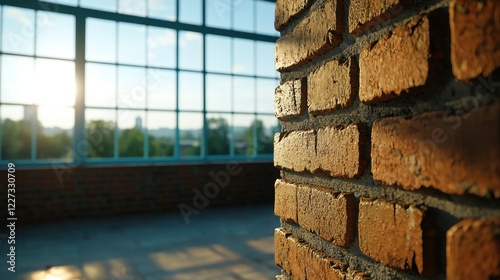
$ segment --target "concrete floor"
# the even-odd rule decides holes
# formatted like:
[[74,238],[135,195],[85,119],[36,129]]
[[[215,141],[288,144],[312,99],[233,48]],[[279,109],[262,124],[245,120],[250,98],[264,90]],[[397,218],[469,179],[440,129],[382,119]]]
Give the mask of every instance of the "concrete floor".
[[101,219],[88,219],[19,227],[16,230],[16,273],[8,272],[6,263],[7,239],[0,238],[2,271],[0,271],[0,279],[28,279],[33,280],[84,279],[123,280],[156,279],[218,280],[241,279],[272,279],[280,272],[273,262],[273,229],[279,225],[279,220],[273,214],[272,205],[247,207],[204,209],[198,216],[192,215],[190,224],[186,225],[180,212]]

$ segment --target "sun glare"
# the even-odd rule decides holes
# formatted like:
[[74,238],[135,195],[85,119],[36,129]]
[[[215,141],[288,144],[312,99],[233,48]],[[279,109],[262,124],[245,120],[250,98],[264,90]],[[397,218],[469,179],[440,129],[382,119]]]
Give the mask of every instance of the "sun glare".
[[34,102],[38,105],[61,106],[70,106],[74,105],[76,92],[74,62],[46,59],[37,59],[36,63],[35,80],[33,84]]

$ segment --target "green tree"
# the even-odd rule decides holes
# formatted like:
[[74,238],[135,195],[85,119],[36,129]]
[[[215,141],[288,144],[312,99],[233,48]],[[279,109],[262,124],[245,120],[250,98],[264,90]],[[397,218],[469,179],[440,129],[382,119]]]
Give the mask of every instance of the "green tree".
[[29,159],[31,155],[31,121],[25,120],[15,121],[10,119],[6,119],[2,121],[2,126],[1,130],[2,136],[2,143],[1,147],[2,153],[1,157],[5,160],[12,159]]
[[200,134],[196,136],[195,135],[192,131],[182,131],[180,135],[180,141],[181,155],[184,156],[197,156],[201,155],[201,149],[200,145],[201,141],[201,136]]
[[119,157],[142,157],[144,154],[144,135],[142,129],[136,128],[132,128],[130,129],[124,129],[120,131],[119,146]]
[[114,151],[114,137],[115,123],[111,121],[97,120],[93,120],[88,123],[86,127],[87,139],[88,151],[87,156],[91,158],[113,157]]
[[47,135],[43,133],[43,127],[39,123],[37,133],[37,159],[71,159],[72,155],[72,149],[70,148],[72,144],[72,138],[67,132],[63,131],[59,132],[52,136]]
[[244,138],[247,145],[247,154],[251,155],[254,154],[254,132],[257,136],[257,154],[273,154],[273,136],[274,138],[273,132],[276,131],[276,128],[267,129],[264,125],[263,121],[259,119],[253,121],[244,134]]
[[218,118],[209,118],[207,121],[208,129],[207,133],[208,149],[208,155],[228,155],[230,152],[229,125],[226,119],[220,117]]
[[[2,120],[2,159],[30,159],[31,155],[31,143],[32,129],[31,120],[22,120],[16,121],[8,119]],[[71,159],[72,155],[71,151],[72,137],[67,131],[61,131],[51,135],[46,134],[44,128],[40,122],[38,122],[36,140],[37,141],[36,154],[36,159]]]
[[172,139],[165,137],[156,137],[150,134],[149,137],[149,155],[153,157],[158,157],[173,156],[174,150],[174,145]]

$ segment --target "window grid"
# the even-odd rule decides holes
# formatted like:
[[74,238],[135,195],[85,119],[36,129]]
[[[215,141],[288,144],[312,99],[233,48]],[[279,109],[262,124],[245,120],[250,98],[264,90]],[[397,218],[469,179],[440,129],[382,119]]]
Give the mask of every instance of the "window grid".
[[[119,23],[129,21],[115,20],[112,16],[101,19],[114,21],[116,30],[115,57],[115,63],[85,60],[85,42],[86,25],[86,20],[91,17],[75,13],[75,24],[76,51],[74,60],[68,60],[75,62],[75,74],[78,82],[75,105],[70,107],[75,109],[75,117],[73,151],[86,151],[87,147],[82,148],[81,144],[87,142],[82,134],[78,133],[85,124],[85,110],[90,109],[115,110],[114,148],[113,155],[114,160],[122,160],[119,156],[120,132],[118,116],[120,108],[118,103],[113,107],[99,107],[86,105],[84,99],[85,85],[85,68],[88,63],[111,65],[115,65],[115,97],[118,101],[119,89],[119,66],[126,66],[136,67],[145,71],[146,87],[147,92],[148,71],[151,69],[168,70],[175,70],[176,96],[176,104],[175,109],[160,109],[148,108],[148,102],[149,94],[145,94],[146,102],[145,108],[127,108],[125,110],[143,112],[146,126],[143,132],[143,159],[154,159],[149,157],[149,129],[148,124],[149,112],[175,112],[175,136],[173,157],[158,159],[163,161],[168,160],[200,160],[222,158],[220,159],[239,158],[235,153],[235,117],[241,115],[251,115],[255,121],[260,117],[273,116],[273,113],[258,113],[257,96],[257,88],[258,79],[264,79],[277,81],[275,77],[258,76],[257,71],[257,43],[261,38],[253,38],[256,34],[236,34],[241,37],[230,37],[230,53],[229,58],[231,67],[234,68],[234,52],[235,38],[241,38],[253,40],[254,61],[252,75],[235,73],[233,68],[229,73],[224,73],[206,70],[207,54],[206,41],[207,35],[211,35],[210,30],[204,30],[204,25],[200,31],[203,37],[203,57],[201,71],[197,71],[186,69],[181,69],[179,64],[180,38],[179,34],[183,29],[174,29],[176,38],[175,53],[175,68],[150,66],[149,64],[147,43],[150,26],[159,26],[155,25],[141,24],[145,29],[146,36],[145,45],[145,62],[142,66],[126,64],[119,61]],[[186,158],[181,157],[180,145],[179,116],[183,112],[198,112],[202,114],[203,118],[201,149],[200,157]],[[216,156],[208,155],[206,146],[207,142],[208,126],[207,114],[221,114],[230,115],[229,154],[222,156]],[[179,74],[181,72],[202,73],[203,106],[202,111],[179,109]],[[231,97],[232,106],[230,111],[207,110],[206,97],[207,93],[206,78],[208,74],[216,74],[230,77]],[[254,90],[254,108],[253,112],[239,112],[234,110],[235,92],[234,77],[246,77],[253,78]],[[36,144],[37,130],[36,119],[32,123],[32,161],[36,159]],[[252,148],[254,151],[251,155],[259,157],[257,153],[258,145],[257,125],[254,125],[252,134],[253,142]],[[202,21],[205,26],[206,12],[206,2],[203,0],[202,15]],[[85,161],[92,162],[93,159],[84,157],[80,159],[73,159],[73,161]],[[176,18],[179,19],[179,3],[176,3]],[[33,6],[38,1],[28,1],[29,6]],[[233,13],[229,13],[230,21],[234,22]],[[33,56],[25,55],[19,55],[37,58],[36,52]],[[0,59],[7,53],[0,52]],[[276,38],[264,38],[272,42]],[[0,105],[9,105],[8,103],[4,103],[0,101]],[[146,14],[149,14],[147,5],[146,3]],[[254,29],[256,29],[256,20],[254,20]],[[119,1],[117,1],[117,11],[119,8]],[[254,18],[258,17],[255,12]],[[102,162],[107,160],[96,160]],[[52,57],[42,57],[53,59]]]

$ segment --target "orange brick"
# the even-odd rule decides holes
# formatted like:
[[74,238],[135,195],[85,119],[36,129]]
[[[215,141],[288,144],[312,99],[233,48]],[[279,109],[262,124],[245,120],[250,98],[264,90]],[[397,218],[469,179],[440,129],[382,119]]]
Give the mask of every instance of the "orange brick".
[[275,215],[286,221],[291,222],[297,223],[297,185],[289,183],[279,179],[275,181],[275,196],[274,211]]
[[292,255],[291,256],[292,252],[289,253],[288,243],[287,242],[287,238],[290,234],[284,230],[280,228],[276,228],[274,231],[274,249],[275,255],[274,253],[275,264],[283,268],[286,272],[290,270],[291,265],[289,260],[293,261],[297,258]]
[[315,132],[312,130],[307,131],[299,131],[276,133],[274,139],[274,165],[281,168],[291,170],[298,172],[311,171],[315,171],[313,167],[316,156],[315,152],[316,138]]
[[356,271],[348,268],[346,264],[335,259],[326,256],[323,252],[319,252],[307,243],[296,238],[281,227],[275,230],[274,242],[275,246],[275,262],[285,271],[292,276],[294,280],[318,279],[339,280],[357,280],[370,279],[362,272]]
[[334,177],[341,177],[354,178],[362,175],[366,163],[362,152],[362,148],[365,143],[365,134],[363,128],[355,124],[351,124],[344,128],[327,127],[318,129],[317,134],[317,143],[316,150],[317,158],[315,162],[319,169]]
[[500,3],[496,0],[454,0],[449,7],[451,36],[451,58],[454,75],[461,80],[466,80],[474,78],[480,75],[487,76],[500,66]]
[[326,188],[303,185],[298,185],[297,190],[297,212],[298,224],[305,229],[313,232],[317,234],[322,238],[333,243],[338,246],[348,248],[355,237],[356,227],[356,214],[355,197],[351,194],[337,192]]
[[500,240],[499,236],[500,230],[500,219],[493,220],[473,219],[467,219],[458,223],[448,230],[447,235],[446,254],[447,264],[446,271],[447,279],[463,280],[474,279],[497,279],[500,275]]
[[278,119],[285,120],[291,119],[298,116],[302,115],[306,111],[307,105],[307,83],[306,78],[296,80],[288,81],[277,87],[275,91],[275,115]]
[[361,149],[364,139],[363,129],[357,125],[353,124],[343,128],[327,127],[316,130],[285,132],[276,134],[274,140],[274,163],[275,167],[298,172],[310,172],[314,174],[319,174],[326,173],[334,177],[341,177],[352,178],[362,175],[365,165],[365,161]]
[[277,40],[276,45],[276,70],[283,71],[298,66],[328,51],[341,44],[343,28],[342,23],[343,5],[343,1],[335,0],[329,0],[313,11],[304,19],[288,34]]
[[354,35],[359,35],[380,23],[396,16],[415,3],[421,1],[415,0],[408,0],[404,1],[398,0],[351,0],[349,8],[349,32]]
[[429,62],[428,64],[430,39],[429,32],[429,22],[427,16],[419,16],[409,22],[397,28],[390,34],[386,36],[374,44],[365,48],[360,54],[359,62],[360,72],[359,76],[360,80],[359,94],[361,101],[367,102],[371,101],[386,100],[399,96],[403,92],[411,88],[425,85],[429,71]]
[[371,153],[373,178],[384,185],[398,185],[405,189],[412,190],[424,187],[431,187],[450,194],[459,194],[470,193],[480,196],[489,196],[500,197],[500,146],[500,103],[496,103],[477,108],[463,117],[459,115],[454,115],[449,112],[435,112],[425,113],[410,119],[402,117],[393,117],[375,121],[372,130],[372,146]]
[[353,103],[353,96],[357,93],[358,81],[358,69],[356,63],[350,58],[342,62],[336,60],[328,62],[317,69],[308,76],[308,94],[307,99],[309,111],[314,114],[333,111],[338,108],[345,108],[349,106]]
[[305,279],[306,277],[305,269],[304,264],[304,253],[303,242],[301,242],[295,237],[285,230],[278,227],[275,231],[274,241],[275,259],[275,263],[279,266],[285,271],[292,275],[296,279]]
[[289,23],[298,16],[307,8],[313,3],[313,0],[276,0],[275,16],[275,20],[274,24],[276,30],[280,31]]
[[425,207],[419,207],[412,205],[403,205],[393,202],[382,200],[374,200],[365,198],[361,198],[359,209],[358,229],[359,239],[359,246],[363,254],[385,265],[395,268],[401,269],[416,270],[420,274],[428,274],[434,270],[432,266],[433,262],[429,258],[433,255],[423,251],[431,250],[432,246],[423,247],[431,244],[424,244],[425,234],[422,226],[425,211]]

